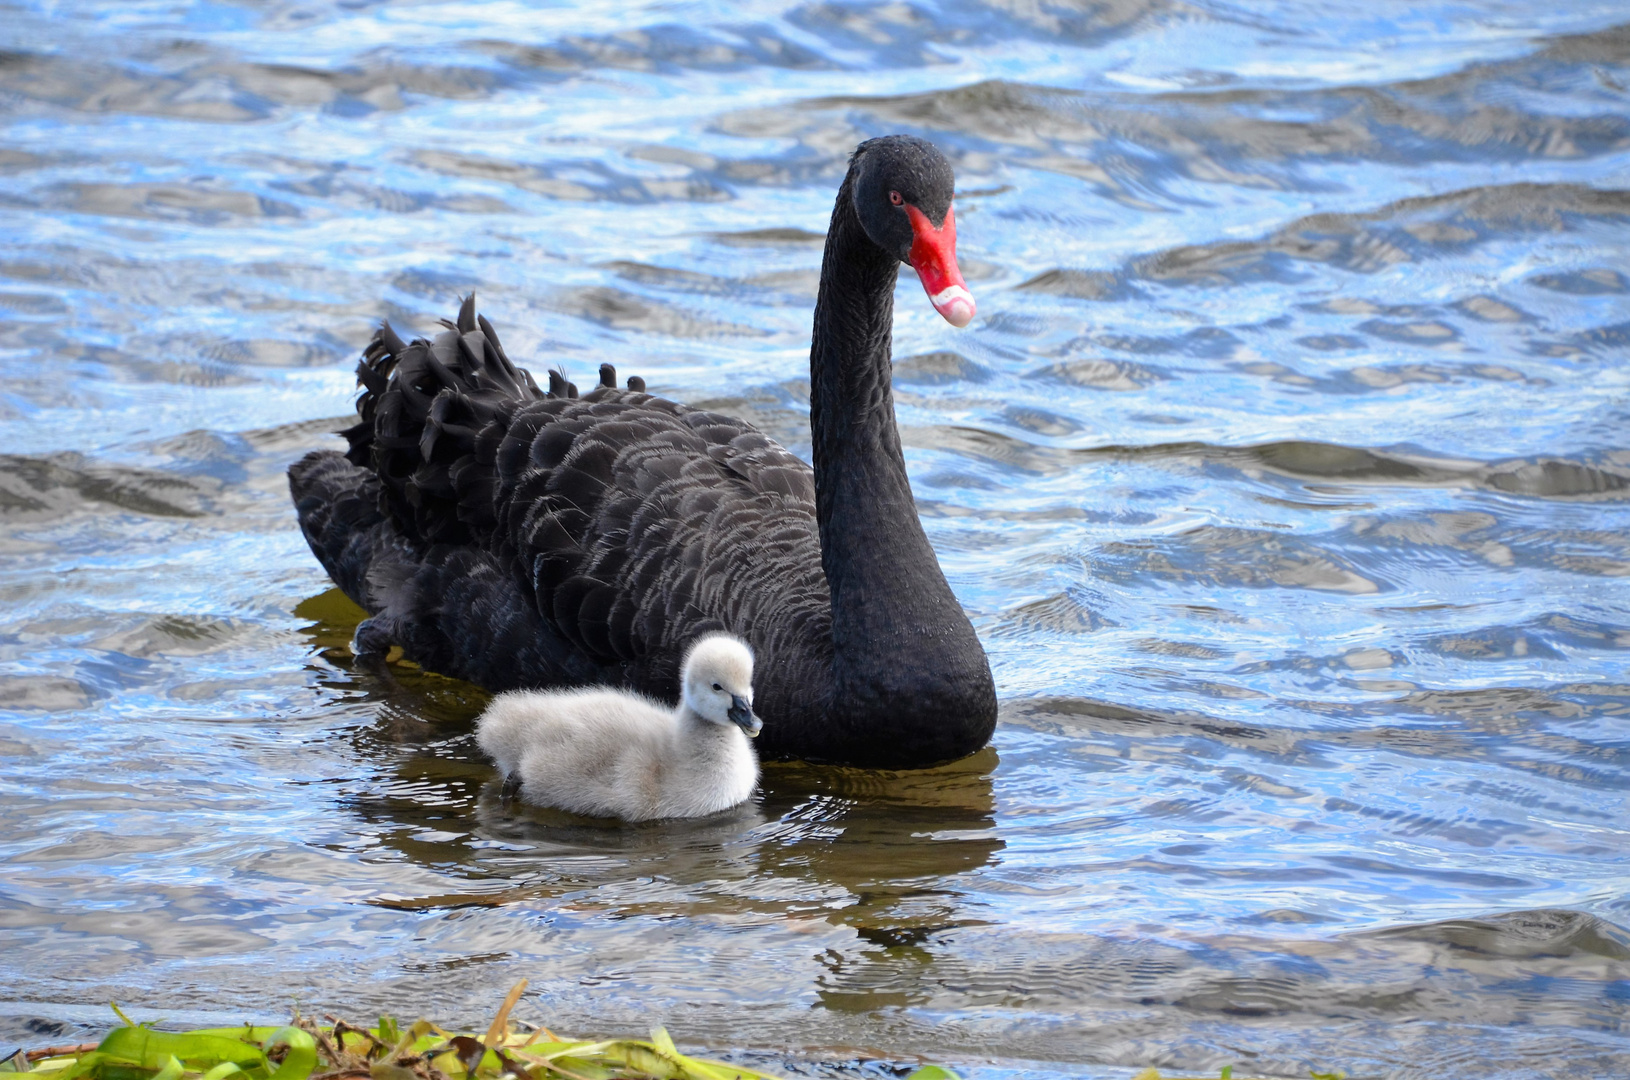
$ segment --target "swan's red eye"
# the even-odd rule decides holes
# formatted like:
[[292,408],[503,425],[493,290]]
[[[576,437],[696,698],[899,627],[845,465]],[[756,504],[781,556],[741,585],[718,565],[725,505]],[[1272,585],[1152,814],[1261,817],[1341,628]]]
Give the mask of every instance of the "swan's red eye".
[[890,191],[889,196],[890,202],[896,206],[901,206],[904,202],[903,198],[898,191]]

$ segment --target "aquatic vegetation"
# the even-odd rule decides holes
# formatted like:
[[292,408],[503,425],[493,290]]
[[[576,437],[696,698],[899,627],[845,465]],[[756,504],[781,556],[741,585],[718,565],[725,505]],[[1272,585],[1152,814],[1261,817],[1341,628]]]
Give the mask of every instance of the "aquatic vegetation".
[[[299,1014],[287,1025],[213,1028],[173,1033],[126,1021],[97,1044],[19,1052],[0,1065],[0,1071],[24,1072],[33,1080],[353,1080],[496,1080],[505,1076],[528,1080],[776,1080],[771,1076],[740,1066],[681,1054],[666,1031],[658,1027],[648,1039],[568,1040],[545,1028],[511,1022],[510,1014],[526,985],[525,979],[512,988],[484,1035],[452,1033],[423,1018],[406,1027],[388,1016],[369,1029],[330,1017],[325,1025]],[[956,1080],[956,1074],[936,1065],[916,1070],[908,1080]]]
[[[114,1007],[123,1023],[98,1043],[17,1052],[0,1064],[0,1072],[26,1074],[30,1080],[502,1080],[766,1080],[778,1078],[738,1065],[692,1057],[679,1051],[665,1029],[656,1028],[649,1039],[572,1040],[559,1038],[547,1028],[513,1022],[509,1017],[527,983],[524,979],[511,990],[485,1034],[452,1033],[423,1018],[406,1027],[386,1016],[370,1029],[328,1016],[326,1024],[298,1014],[286,1026],[245,1026],[169,1032],[132,1022]],[[929,1064],[914,1071],[905,1080],[960,1080],[955,1071]],[[1147,1068],[1132,1080],[1162,1080],[1160,1072]],[[1341,1080],[1341,1074],[1314,1074],[1317,1080]],[[1233,1080],[1230,1068],[1224,1068],[1221,1080]]]
[[681,1054],[661,1028],[650,1039],[562,1040],[546,1029],[504,1032],[497,1038],[451,1033],[423,1019],[404,1028],[387,1018],[369,1029],[337,1021],[322,1026],[305,1017],[287,1026],[204,1029],[169,1033],[142,1026],[119,1026],[92,1049],[68,1046],[60,1056],[45,1057],[18,1070],[40,1080],[181,1080],[185,1078],[263,1080],[339,1080],[352,1077],[381,1080],[486,1080],[508,1075],[535,1080],[558,1077],[568,1080],[611,1080],[624,1077],[675,1080],[770,1080],[765,1073]]

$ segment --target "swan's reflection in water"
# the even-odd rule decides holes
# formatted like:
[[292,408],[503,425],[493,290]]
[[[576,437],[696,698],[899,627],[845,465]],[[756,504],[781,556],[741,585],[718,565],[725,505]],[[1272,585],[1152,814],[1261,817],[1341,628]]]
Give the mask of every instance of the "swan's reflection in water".
[[999,761],[994,747],[934,770],[884,772],[786,762],[766,762],[758,796],[742,806],[708,818],[633,824],[531,806],[506,796],[494,770],[475,745],[472,726],[487,697],[475,688],[398,663],[366,670],[354,666],[345,644],[360,613],[333,590],[303,604],[297,613],[316,621],[306,632],[320,653],[343,671],[327,673],[326,683],[373,717],[344,733],[359,760],[383,769],[343,797],[380,849],[437,873],[442,891],[383,895],[374,902],[392,908],[423,911],[505,907],[613,918],[689,918],[726,922],[775,918],[851,929],[861,941],[885,950],[921,950],[935,935],[979,920],[956,885],[958,875],[987,866],[1003,846],[995,834],[992,775]]

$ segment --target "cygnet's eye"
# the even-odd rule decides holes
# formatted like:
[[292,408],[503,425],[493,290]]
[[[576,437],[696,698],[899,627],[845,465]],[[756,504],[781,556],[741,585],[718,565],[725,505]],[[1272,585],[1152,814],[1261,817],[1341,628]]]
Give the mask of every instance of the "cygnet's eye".
[[896,206],[901,206],[904,202],[902,195],[896,190],[891,190],[889,194],[890,203]]
[[721,684],[717,682],[712,684],[712,689],[722,692],[723,688]]

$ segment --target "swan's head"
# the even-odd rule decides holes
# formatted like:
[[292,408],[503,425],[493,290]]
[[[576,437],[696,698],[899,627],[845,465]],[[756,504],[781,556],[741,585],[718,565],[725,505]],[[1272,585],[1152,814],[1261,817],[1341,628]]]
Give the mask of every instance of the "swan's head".
[[934,308],[955,327],[967,326],[977,309],[956,262],[956,232],[953,206],[954,178],[949,162],[932,144],[913,136],[895,135],[870,140],[859,145],[851,161],[852,195],[857,215],[870,240],[915,268]]
[[736,724],[748,737],[757,737],[763,722],[752,711],[753,692],[752,688],[753,656],[745,642],[734,636],[720,633],[704,636],[692,645],[686,655],[682,670],[682,697],[688,708],[705,720],[719,725]]

